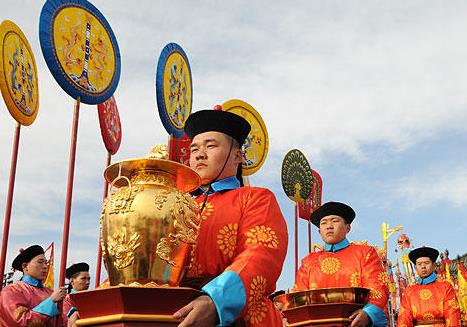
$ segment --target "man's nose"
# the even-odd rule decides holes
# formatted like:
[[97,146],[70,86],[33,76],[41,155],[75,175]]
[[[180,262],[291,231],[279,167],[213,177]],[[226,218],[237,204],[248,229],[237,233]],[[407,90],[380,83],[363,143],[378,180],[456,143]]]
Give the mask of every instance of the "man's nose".
[[205,151],[201,150],[198,150],[197,154],[196,155],[196,159],[202,159],[206,158],[206,155]]

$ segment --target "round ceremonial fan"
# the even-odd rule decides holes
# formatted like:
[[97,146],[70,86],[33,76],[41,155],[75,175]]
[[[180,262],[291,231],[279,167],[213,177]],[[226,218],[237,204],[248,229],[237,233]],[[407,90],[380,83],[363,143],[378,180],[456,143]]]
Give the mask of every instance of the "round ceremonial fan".
[[191,112],[193,92],[192,79],[191,71],[187,56],[183,49],[177,43],[170,43],[165,46],[160,55],[157,66],[156,75],[156,97],[159,115],[164,126],[168,133],[174,137],[179,138],[184,135],[184,127],[187,119]]
[[111,155],[115,155],[120,147],[122,135],[122,131],[118,108],[114,96],[112,96],[106,101],[98,105],[98,110],[99,122],[101,130],[101,133],[105,147]]
[[300,203],[309,198],[312,190],[312,174],[310,166],[306,158],[301,151],[294,149],[287,153],[283,160],[282,165],[281,176],[282,186],[287,196],[296,203]]
[[57,82],[65,92],[75,99],[79,98],[81,102],[88,104],[100,104],[112,96],[117,87],[119,81],[121,65],[119,48],[114,34],[108,22],[99,10],[86,0],[48,0],[44,5],[41,12],[39,27],[41,48],[48,67]]
[[0,88],[6,105],[10,113],[15,120],[22,125],[31,125],[36,118],[38,112],[39,102],[39,94],[37,70],[34,56],[29,43],[25,36],[19,27],[9,20],[4,20],[0,26]]
[[269,144],[269,139],[267,129],[261,115],[249,104],[241,100],[237,100],[230,100],[222,104],[222,110],[225,111],[234,113],[246,119],[251,124],[251,130],[246,139],[242,149],[243,151],[244,161],[242,165],[242,172],[243,176],[248,176],[253,174],[259,170],[266,160]]

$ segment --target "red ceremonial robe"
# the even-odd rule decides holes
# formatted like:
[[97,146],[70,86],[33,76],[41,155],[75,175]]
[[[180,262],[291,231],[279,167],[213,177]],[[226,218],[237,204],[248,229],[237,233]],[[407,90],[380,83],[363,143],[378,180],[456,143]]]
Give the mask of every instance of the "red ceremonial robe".
[[375,249],[372,246],[351,244],[345,239],[339,243],[333,245],[325,244],[326,251],[312,252],[302,260],[302,264],[296,275],[296,279],[293,291],[300,291],[312,289],[338,287],[364,287],[370,289],[370,296],[369,303],[365,306],[364,310],[370,317],[374,326],[385,326],[387,323],[387,316],[386,316],[389,293],[387,283],[388,278],[381,261]]
[[[274,291],[276,282],[281,272],[287,249],[288,237],[286,224],[274,195],[267,189],[256,187],[239,187],[237,179],[233,176],[211,185],[211,193],[208,197],[201,219],[200,231],[190,270],[187,277],[187,282],[196,280],[205,286],[201,289],[212,298],[216,306],[220,325],[230,325],[239,319],[244,320],[247,326],[283,326],[281,316],[267,295]],[[201,206],[205,198],[203,193],[195,199]]]
[[429,323],[433,326],[440,327],[444,326],[449,327],[461,327],[461,314],[459,306],[453,286],[448,281],[437,281],[437,275],[434,273],[423,280],[419,278],[417,284],[408,286],[405,290],[402,300],[397,323],[397,327],[411,327],[417,324],[424,324]]
[[[23,281],[19,281],[14,284],[6,286],[0,293],[0,326],[11,327],[19,326],[23,327],[58,327],[59,323],[58,319],[59,313],[55,305],[49,298],[53,291],[46,287],[39,287],[31,285]],[[54,310],[51,314],[50,306]],[[22,278],[28,277],[31,279],[28,275]]]

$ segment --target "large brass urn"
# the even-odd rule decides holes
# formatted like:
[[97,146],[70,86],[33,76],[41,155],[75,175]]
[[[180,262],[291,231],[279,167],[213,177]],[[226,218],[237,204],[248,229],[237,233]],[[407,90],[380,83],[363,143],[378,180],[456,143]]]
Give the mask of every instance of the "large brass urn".
[[105,266],[109,275],[110,285],[155,286],[178,286],[189,264],[190,255],[198,235],[200,219],[198,206],[188,193],[200,186],[200,177],[191,168],[167,159],[166,153],[162,147],[156,147],[147,158],[125,160],[111,165],[105,170],[105,177],[113,188],[103,205],[101,220],[101,243]]

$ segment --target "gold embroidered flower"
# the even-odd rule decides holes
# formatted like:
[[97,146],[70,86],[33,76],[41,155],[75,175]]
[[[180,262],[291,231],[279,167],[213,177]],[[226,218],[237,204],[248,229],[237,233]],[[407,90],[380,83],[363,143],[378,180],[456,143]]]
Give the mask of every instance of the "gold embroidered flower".
[[382,297],[383,296],[381,292],[375,289],[371,288],[370,291],[370,296],[369,294],[370,299],[381,299]]
[[335,273],[339,270],[341,265],[340,261],[336,258],[332,257],[326,257],[326,258],[322,260],[320,267],[321,271],[325,274],[331,275]]
[[454,298],[450,300],[449,299],[448,304],[449,306],[454,309],[458,309],[459,307],[459,306],[458,302],[456,298]]
[[17,321],[19,321],[25,312],[26,313],[28,310],[28,308],[22,306],[18,306],[15,310],[14,314],[16,322]]
[[309,289],[311,290],[316,289],[318,288],[317,283],[313,282],[310,282],[309,285]]
[[229,258],[233,258],[235,251],[237,240],[238,224],[228,224],[221,228],[218,233],[217,238],[217,243],[219,248],[223,253],[225,255]]
[[201,214],[201,218],[202,220],[206,220],[212,213],[214,209],[214,207],[212,203],[208,202],[206,202],[206,204]]
[[445,321],[446,327],[450,327],[451,326],[451,322],[449,318],[446,318]]
[[424,313],[423,316],[423,320],[434,320],[434,315],[432,313],[428,312],[426,313]]
[[273,248],[277,248],[279,243],[277,236],[274,230],[269,227],[263,225],[259,226],[252,228],[246,233],[247,237],[247,244],[257,244],[262,245],[266,247]]
[[261,276],[256,276],[250,285],[250,289],[248,302],[247,313],[245,318],[252,324],[257,324],[261,323],[266,316],[267,306],[264,300],[265,299],[264,295],[266,292],[267,285],[267,281],[265,277]]
[[444,306],[443,301],[440,301],[438,304],[438,310],[441,312],[445,311],[444,310]]
[[432,294],[430,290],[428,289],[422,289],[419,294],[420,295],[420,299],[425,300],[427,300],[431,298]]
[[382,282],[383,284],[387,285],[388,283],[388,277],[387,272],[383,271],[383,272],[378,273],[378,280]]
[[351,287],[360,287],[361,285],[361,274],[358,272],[353,272],[350,278],[350,283]]

